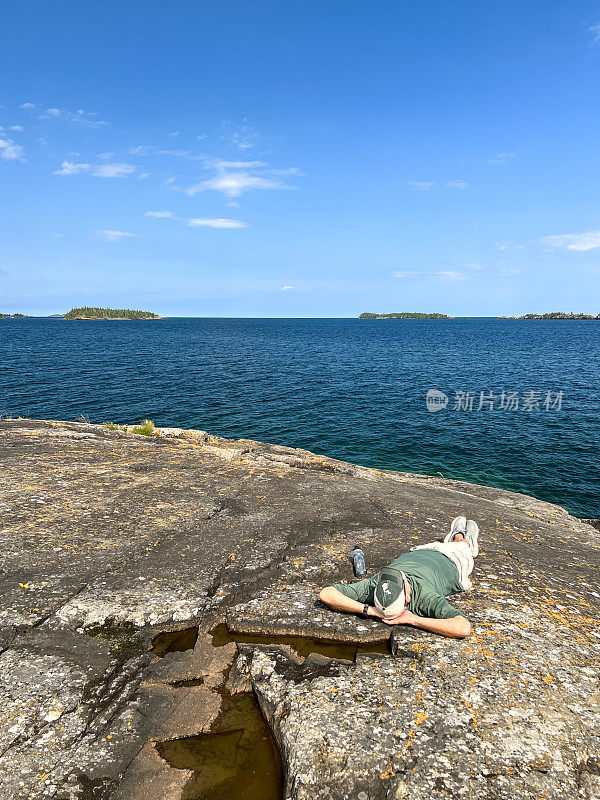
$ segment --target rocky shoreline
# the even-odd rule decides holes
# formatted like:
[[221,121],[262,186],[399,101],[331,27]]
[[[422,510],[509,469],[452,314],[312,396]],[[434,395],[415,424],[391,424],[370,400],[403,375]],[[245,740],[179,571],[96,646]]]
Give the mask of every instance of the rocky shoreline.
[[[474,799],[600,798],[599,615],[600,532],[558,507],[520,494],[438,478],[368,469],[299,450],[246,440],[227,440],[199,431],[159,429],[152,438],[84,423],[6,419],[0,423],[2,566],[0,576],[0,795],[4,798],[78,800],[176,800],[201,796],[197,771],[168,761],[166,743],[220,735],[228,699],[252,691],[277,742],[282,762],[283,797],[296,799],[383,800],[467,797]],[[443,535],[451,518],[461,512],[479,521],[482,533],[473,591],[452,600],[471,617],[475,633],[464,641],[448,640],[407,628],[390,629],[377,622],[330,612],[315,599],[318,587],[336,580],[351,580],[350,548],[360,540],[372,572],[406,549]]]

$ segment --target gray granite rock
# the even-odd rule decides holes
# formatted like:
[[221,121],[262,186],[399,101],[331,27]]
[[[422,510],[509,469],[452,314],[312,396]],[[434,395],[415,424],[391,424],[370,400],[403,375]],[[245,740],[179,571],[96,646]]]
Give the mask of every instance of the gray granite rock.
[[[163,429],[150,438],[87,424],[24,420],[0,421],[0,796],[5,800],[179,798],[191,774],[172,768],[156,754],[156,741],[208,731],[220,710],[223,684],[234,662],[230,690],[253,689],[280,744],[291,798],[462,798],[505,800],[512,798],[600,798],[600,727],[598,718],[600,533],[557,506],[515,493],[432,477],[371,470],[298,450],[246,440],[228,441],[201,431]],[[356,541],[363,545],[370,574],[410,547],[443,536],[452,517],[461,513],[478,520],[482,532],[472,591],[452,600],[472,619],[474,634],[460,642],[328,611],[316,598],[321,585],[353,578],[349,555]],[[299,656],[292,640],[278,646],[276,636],[305,636],[378,647],[391,636],[391,652],[343,657]],[[159,658],[148,649],[157,633],[198,626],[195,648]],[[225,621],[240,643],[214,641],[210,631]],[[253,634],[272,641],[244,643]]]

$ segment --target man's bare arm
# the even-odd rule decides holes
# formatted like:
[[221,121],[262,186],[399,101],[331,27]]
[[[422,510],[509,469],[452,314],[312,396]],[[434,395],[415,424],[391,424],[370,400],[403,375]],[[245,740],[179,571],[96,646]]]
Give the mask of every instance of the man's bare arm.
[[[392,619],[383,619],[381,614],[371,605],[368,611],[369,615],[380,619],[387,624],[406,624],[444,636],[454,638],[465,638],[471,634],[471,625],[467,618],[460,615],[447,619],[440,619],[420,617],[405,609],[401,615]],[[352,613],[363,613],[363,604],[348,597],[331,585],[322,589],[319,594],[320,599],[334,610]]]
[[394,625],[399,624],[408,625],[448,637],[455,638],[464,638],[470,635],[471,631],[471,626],[469,620],[465,617],[461,615],[444,619],[421,617],[405,609],[401,615],[392,619],[381,619],[387,624]]
[[[320,590],[319,596],[320,600],[328,605],[334,610],[353,613],[362,613],[363,609],[363,604],[348,597],[332,586],[328,586]],[[370,608],[369,613],[375,610]],[[373,616],[377,616],[375,613]]]

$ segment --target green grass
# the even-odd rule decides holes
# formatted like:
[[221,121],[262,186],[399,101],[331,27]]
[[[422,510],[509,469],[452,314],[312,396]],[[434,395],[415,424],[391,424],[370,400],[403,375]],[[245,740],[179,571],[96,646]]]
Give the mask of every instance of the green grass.
[[134,427],[132,430],[133,433],[148,436],[152,436],[155,430],[154,424],[151,420],[145,419],[147,420],[142,421],[139,426]]
[[111,422],[107,422],[102,424],[102,427],[109,430],[119,430],[120,428],[121,427],[116,424]]

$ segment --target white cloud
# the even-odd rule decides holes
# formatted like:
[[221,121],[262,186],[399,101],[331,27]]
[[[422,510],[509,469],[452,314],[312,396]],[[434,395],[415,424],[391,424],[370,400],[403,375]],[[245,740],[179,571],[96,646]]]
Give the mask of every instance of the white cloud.
[[10,130],[14,132],[23,132],[24,129],[23,126],[19,125],[13,125],[9,127],[9,131]]
[[138,174],[138,178],[139,180],[143,180],[149,177],[150,175],[150,173],[146,172]]
[[209,165],[217,169],[243,169],[262,168],[267,166],[266,162],[258,161],[227,161],[219,159],[209,161]]
[[416,190],[421,191],[428,191],[433,189],[437,187],[437,181],[416,181],[412,180],[408,181],[406,185]]
[[136,167],[134,165],[122,163],[104,163],[106,164],[97,165],[94,169],[93,175],[97,177],[110,178],[123,177],[136,171]]
[[289,188],[280,179],[253,175],[247,172],[224,172],[212,178],[202,181],[184,190],[186,194],[192,196],[204,190],[214,190],[220,192],[229,197],[238,197],[249,190],[258,189],[262,190],[285,189]]
[[151,147],[139,145],[137,146],[133,146],[129,148],[129,153],[135,155],[146,155],[152,151]]
[[149,211],[145,212],[145,216],[150,217],[164,219],[176,219],[176,215],[170,211]]
[[571,251],[586,252],[595,249],[600,248],[600,230],[558,235],[554,235],[545,237],[540,240],[543,245],[553,249],[566,249]]
[[74,175],[91,169],[90,164],[86,163],[75,163],[67,161],[62,161],[61,168],[54,171],[53,174],[60,175]]
[[58,232],[54,232],[51,234],[53,238],[58,238],[56,239],[63,238],[64,238],[65,235],[62,233]]
[[30,102],[25,102],[18,106],[22,109],[33,109],[35,106],[36,105]]
[[471,188],[471,184],[467,182],[463,181],[453,181],[446,184],[447,188],[451,188],[461,190],[465,190]]
[[461,180],[446,182],[445,184],[441,184],[437,181],[421,181],[411,180],[406,183],[407,186],[417,191],[429,191],[437,189],[441,187],[449,189],[465,190],[473,187],[472,184]]
[[98,154],[98,158],[102,159],[103,160],[108,160],[114,156],[114,152],[106,152]]
[[[39,116],[40,119],[56,119],[60,117],[69,121],[88,127],[96,127],[106,125],[106,122],[96,118],[99,116],[97,112],[89,112],[82,109],[73,112],[63,108],[52,107],[47,109],[44,113]],[[33,107],[32,105],[26,107]]]
[[122,231],[108,230],[97,230],[96,233],[97,238],[107,242],[116,242],[120,241],[125,238],[130,237],[134,237],[135,235],[131,233]]
[[465,262],[460,265],[469,269],[478,271],[483,269],[483,267],[480,263],[476,262]]
[[405,271],[397,271],[393,273],[393,276],[397,278],[437,277],[450,281],[463,280],[467,277],[463,273],[448,270],[440,271],[426,272],[403,270]]
[[496,165],[505,163],[517,156],[514,152],[501,152],[492,156],[488,161],[488,165]]
[[520,274],[520,270],[519,269],[509,268],[510,269],[505,269],[501,270],[501,274],[504,275],[508,276],[512,276]]
[[281,291],[285,291],[292,290],[294,287],[290,285],[285,285],[281,287]]
[[498,249],[505,251],[508,250],[523,250],[525,245],[516,244],[510,241],[504,241],[502,242],[498,242],[497,245]]
[[600,22],[595,25],[591,26],[589,29],[589,31],[595,34],[594,37],[594,42],[599,42],[600,40]]
[[174,138],[179,136],[179,132],[177,131],[175,131],[168,134],[169,137]]
[[221,218],[198,218],[194,219],[190,219],[187,226],[194,227],[206,227],[222,229],[236,229],[248,227],[247,223],[237,220]]
[[258,132],[254,129],[247,125],[243,125],[239,130],[235,131],[231,134],[231,140],[239,149],[243,151],[254,148],[258,144],[259,136]]
[[459,272],[455,271],[451,271],[440,271],[432,273],[434,276],[438,276],[443,278],[447,280],[461,280],[465,279],[465,275]]
[[24,150],[22,146],[18,145],[11,139],[0,139],[0,158],[7,160],[16,160],[25,161],[24,154]]

